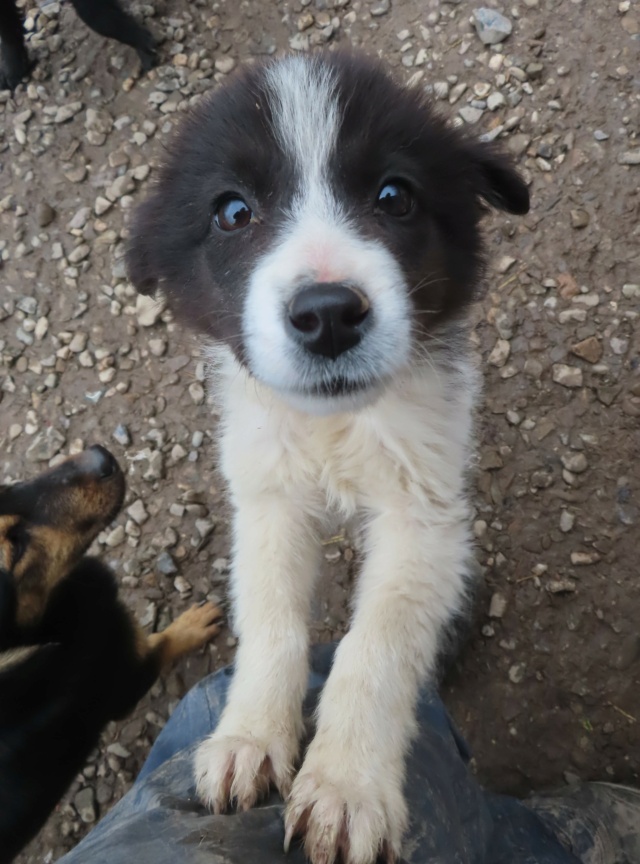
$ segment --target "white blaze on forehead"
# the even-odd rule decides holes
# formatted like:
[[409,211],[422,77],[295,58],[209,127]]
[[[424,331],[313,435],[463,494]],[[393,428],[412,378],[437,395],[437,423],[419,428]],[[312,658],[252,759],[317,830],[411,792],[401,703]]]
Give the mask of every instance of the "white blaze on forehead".
[[303,202],[326,215],[335,215],[337,207],[327,183],[327,163],[336,147],[340,118],[335,71],[317,59],[299,56],[290,56],[267,68],[266,77],[272,112],[274,132],[282,149],[295,165],[300,184],[298,189],[296,207]]

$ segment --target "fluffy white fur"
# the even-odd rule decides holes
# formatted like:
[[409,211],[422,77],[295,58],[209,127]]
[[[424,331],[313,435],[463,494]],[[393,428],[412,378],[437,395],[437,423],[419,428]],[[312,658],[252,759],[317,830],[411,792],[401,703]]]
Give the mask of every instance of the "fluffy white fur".
[[[252,806],[271,778],[288,800],[287,816],[288,837],[308,809],[307,850],[313,862],[332,862],[347,807],[350,864],[371,864],[383,842],[397,855],[406,819],[403,797],[404,756],[413,731],[414,707],[419,684],[433,667],[438,633],[460,602],[469,547],[464,479],[470,434],[473,370],[464,363],[452,368],[418,364],[408,366],[374,404],[357,412],[317,416],[297,411],[225,356],[218,374],[222,413],[222,461],[236,512],[232,581],[239,646],[229,701],[216,733],[202,745],[195,760],[199,794],[220,813],[231,794],[243,808]],[[320,704],[317,733],[292,788],[292,780],[302,726],[301,706],[307,678],[308,625],[322,518],[328,506],[347,517],[364,513],[367,540],[366,559],[359,581],[352,627],[340,646]]]
[[[232,586],[239,645],[228,703],[216,732],[200,747],[195,761],[199,795],[219,813],[233,797],[241,808],[251,807],[272,780],[287,799],[286,845],[299,825],[306,825],[306,847],[313,864],[331,864],[340,848],[349,864],[372,864],[381,849],[390,858],[398,854],[407,817],[403,797],[404,757],[414,729],[414,710],[419,684],[433,667],[441,628],[460,604],[469,546],[464,476],[469,444],[474,375],[466,360],[424,359],[412,347],[409,290],[400,267],[383,244],[364,239],[345,218],[324,173],[335,141],[338,120],[331,79],[326,70],[314,78],[312,65],[293,59],[273,67],[274,119],[281,145],[298,169],[299,187],[283,234],[256,266],[249,284],[243,326],[252,376],[221,348],[216,382],[222,415],[221,460],[235,510]],[[302,702],[308,675],[309,620],[323,518],[329,509],[348,517],[363,515],[367,556],[359,579],[352,628],[340,645],[319,707],[317,733],[294,781],[302,724]],[[354,283],[367,293],[375,322],[360,344],[333,363],[334,374],[374,384],[361,398],[310,396],[319,366],[286,334],[283,310],[304,281]]]

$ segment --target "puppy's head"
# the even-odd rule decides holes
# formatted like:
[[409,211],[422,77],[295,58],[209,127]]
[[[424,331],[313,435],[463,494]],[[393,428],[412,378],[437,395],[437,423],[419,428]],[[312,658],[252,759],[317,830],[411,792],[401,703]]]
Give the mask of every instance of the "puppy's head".
[[44,610],[51,591],[71,570],[100,531],[110,523],[120,509],[125,491],[124,477],[117,463],[108,451],[99,446],[94,446],[31,481],[0,488],[0,607],[3,599],[13,598],[15,624],[26,627],[37,622]]
[[175,139],[154,195],[137,209],[128,254],[129,273],[138,290],[151,294],[160,286],[177,315],[216,341],[226,342],[252,375],[292,400],[312,408],[340,410],[375,394],[411,359],[419,342],[429,339],[474,296],[481,273],[481,246],[478,224],[485,203],[515,213],[525,213],[530,205],[527,187],[508,162],[489,146],[473,141],[435,115],[425,95],[396,85],[378,64],[358,56],[325,53],[290,57],[246,68],[194,109]]

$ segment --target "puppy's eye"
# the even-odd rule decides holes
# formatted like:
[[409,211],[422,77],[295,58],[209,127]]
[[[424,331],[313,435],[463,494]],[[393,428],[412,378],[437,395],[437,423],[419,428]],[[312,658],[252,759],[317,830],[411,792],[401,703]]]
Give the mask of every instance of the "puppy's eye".
[[244,200],[238,197],[227,197],[220,202],[217,206],[214,215],[214,222],[219,229],[226,232],[230,232],[240,230],[246,228],[251,222],[253,218],[253,214],[251,210]]
[[412,210],[414,201],[412,194],[408,186],[400,181],[390,181],[383,185],[378,195],[376,203],[376,210],[386,215],[397,217],[405,216]]

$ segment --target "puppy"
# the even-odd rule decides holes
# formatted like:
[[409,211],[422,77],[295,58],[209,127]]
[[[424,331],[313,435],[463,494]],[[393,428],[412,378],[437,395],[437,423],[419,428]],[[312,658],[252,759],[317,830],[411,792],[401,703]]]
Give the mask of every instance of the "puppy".
[[218,610],[211,603],[186,611],[162,633],[146,636],[117,598],[117,584],[111,571],[97,560],[82,555],[94,538],[116,515],[122,503],[126,484],[117,463],[106,450],[97,445],[30,482],[0,489],[0,864],[7,864],[38,831],[95,746],[106,723],[126,716],[174,659],[205,644],[217,631]]
[[[420,685],[433,671],[440,635],[463,602],[470,547],[465,471],[470,455],[471,414],[476,384],[464,312],[478,293],[483,261],[479,222],[486,203],[518,215],[527,212],[530,198],[524,182],[500,153],[444,123],[421,91],[400,88],[377,63],[356,55],[321,53],[286,58],[246,68],[195,108],[178,133],[152,198],[140,205],[132,224],[128,260],[130,277],[141,293],[164,292],[177,316],[195,327],[217,368],[215,380],[221,411],[221,460],[235,510],[232,586],[239,644],[229,701],[216,733],[200,747],[195,766],[199,795],[219,813],[234,800],[241,809],[251,807],[272,783],[287,800],[285,848],[295,834],[306,834],[306,852],[314,864],[333,862],[340,853],[349,864],[371,864],[379,853],[391,862],[399,853],[407,816],[403,795],[404,760],[414,731],[414,706]],[[302,728],[301,705],[307,679],[308,629],[322,520],[328,510],[363,519],[367,541],[350,630],[341,642],[318,711],[317,732],[294,779]]]
[[[72,5],[80,18],[93,30],[104,37],[114,39],[124,44],[132,46],[137,51],[143,70],[147,71],[157,64],[156,45],[150,32],[140,24],[120,6],[119,0],[71,0]],[[30,61],[26,48],[22,23],[15,0],[0,0],[0,89],[14,90],[21,81],[28,76],[33,65]]]

